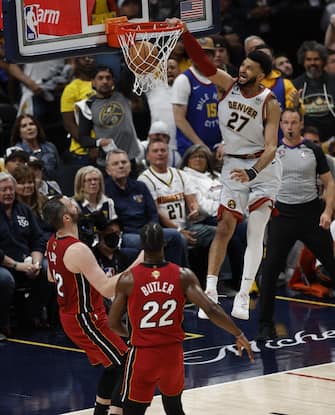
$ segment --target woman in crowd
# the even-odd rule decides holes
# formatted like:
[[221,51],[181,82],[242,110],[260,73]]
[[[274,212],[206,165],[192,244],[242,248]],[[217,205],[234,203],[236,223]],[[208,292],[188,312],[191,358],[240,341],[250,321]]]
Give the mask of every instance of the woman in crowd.
[[186,172],[196,189],[197,197],[201,211],[200,220],[212,225],[216,225],[216,217],[219,204],[219,198],[222,186],[219,179],[219,174],[214,169],[212,163],[212,155],[208,148],[199,144],[197,144],[190,147],[185,153],[181,162],[180,168]]
[[[118,246],[113,248],[120,247],[122,242],[122,224],[119,223],[115,209],[113,200],[105,195],[105,188],[103,175],[99,169],[93,166],[84,166],[77,171],[75,178],[74,189],[75,191],[74,198],[82,214],[88,218],[92,217],[91,221],[96,222],[96,226],[101,238],[102,245],[104,241],[104,232],[107,227],[112,228],[111,224],[114,223],[115,232],[118,237]],[[122,254],[126,255],[129,261],[128,265],[137,258],[139,251],[136,249],[123,246],[121,250]],[[102,224],[98,216],[92,215],[97,212],[102,213],[106,221],[106,224]],[[108,252],[112,257],[112,252]],[[101,229],[99,228],[101,224]]]
[[47,197],[41,194],[37,189],[35,182],[35,178],[34,171],[27,165],[19,165],[13,172],[12,174],[16,181],[16,194],[17,200],[29,206],[35,215],[36,218],[39,225],[43,231],[46,241],[48,240],[52,232],[52,230],[46,222],[42,219],[42,208],[47,199]]
[[42,160],[44,165],[44,169],[43,174],[45,179],[56,179],[60,165],[60,158],[57,149],[54,144],[46,140],[44,131],[41,125],[37,119],[31,115],[23,114],[17,118],[13,126],[11,138],[11,145],[20,147],[30,155],[34,156]]
[[30,156],[27,165],[33,170],[35,179],[35,183],[36,187],[41,194],[49,198],[50,198],[56,195],[61,195],[62,191],[59,185],[56,181],[52,180],[43,180],[43,168],[44,164],[42,160],[34,156]]

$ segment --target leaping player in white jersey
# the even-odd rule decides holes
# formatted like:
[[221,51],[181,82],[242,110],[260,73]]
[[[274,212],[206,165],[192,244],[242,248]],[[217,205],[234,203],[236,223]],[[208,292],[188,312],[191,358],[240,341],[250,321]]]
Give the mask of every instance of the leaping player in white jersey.
[[[206,292],[214,301],[218,301],[217,286],[218,275],[226,253],[228,243],[232,236],[237,223],[248,211],[247,246],[244,258],[244,266],[240,290],[234,301],[232,316],[247,320],[249,316],[249,294],[263,255],[263,243],[265,228],[270,217],[276,195],[279,189],[281,180],[281,163],[276,159],[277,137],[280,115],[280,105],[270,90],[262,86],[261,82],[271,71],[272,63],[269,57],[260,51],[252,51],[240,65],[238,78],[234,79],[226,72],[215,67],[208,59],[184,23],[183,42],[186,51],[202,73],[225,92],[218,108],[219,124],[224,141],[218,150],[219,157],[225,157],[221,175],[223,185],[220,202],[217,230],[209,251],[208,271]],[[171,26],[181,22],[178,18],[166,19]],[[207,318],[206,314],[200,309],[198,314],[200,318]]]

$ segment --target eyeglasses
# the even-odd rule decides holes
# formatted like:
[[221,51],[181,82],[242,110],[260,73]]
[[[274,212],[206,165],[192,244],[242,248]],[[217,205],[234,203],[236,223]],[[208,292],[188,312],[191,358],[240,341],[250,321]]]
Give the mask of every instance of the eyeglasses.
[[189,159],[195,159],[197,158],[202,159],[206,159],[206,156],[203,154],[194,154],[190,156]]
[[99,180],[99,178],[87,178],[83,181],[86,182],[98,182]]

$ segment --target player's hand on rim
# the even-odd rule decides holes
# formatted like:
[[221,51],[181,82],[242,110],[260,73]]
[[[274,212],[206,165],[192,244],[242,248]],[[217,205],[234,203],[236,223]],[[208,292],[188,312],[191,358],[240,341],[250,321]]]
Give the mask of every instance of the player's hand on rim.
[[183,32],[185,32],[189,29],[188,28],[185,22],[184,23],[181,19],[174,17],[172,18],[166,18],[165,21],[170,27],[174,27],[178,25],[178,24],[182,24],[183,26]]

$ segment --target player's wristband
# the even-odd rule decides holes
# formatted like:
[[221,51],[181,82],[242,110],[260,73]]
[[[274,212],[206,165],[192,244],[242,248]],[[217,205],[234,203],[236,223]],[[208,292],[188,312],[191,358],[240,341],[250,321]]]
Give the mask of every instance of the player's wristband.
[[248,175],[249,181],[251,181],[256,178],[257,174],[258,176],[258,171],[253,167],[249,168],[251,169],[245,169],[246,174]]

